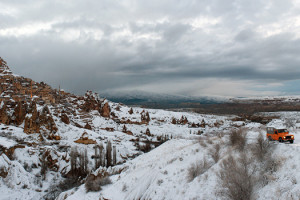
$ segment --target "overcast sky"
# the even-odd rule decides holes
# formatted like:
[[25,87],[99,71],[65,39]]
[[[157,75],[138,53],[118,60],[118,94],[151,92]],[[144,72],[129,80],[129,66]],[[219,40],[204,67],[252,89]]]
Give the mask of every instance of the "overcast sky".
[[6,61],[14,73],[40,81],[44,81],[55,87],[59,85],[67,91],[79,94],[89,89],[97,92],[137,90],[187,95],[254,96],[300,94],[300,0],[136,0],[124,0],[120,1],[106,0],[0,0],[0,56]]

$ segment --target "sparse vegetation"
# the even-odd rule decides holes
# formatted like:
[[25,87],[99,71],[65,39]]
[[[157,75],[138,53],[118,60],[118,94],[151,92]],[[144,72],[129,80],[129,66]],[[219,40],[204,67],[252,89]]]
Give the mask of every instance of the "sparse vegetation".
[[101,186],[108,185],[106,184],[111,184],[111,181],[109,177],[107,176],[98,176],[90,175],[92,176],[88,176],[85,183],[85,188],[87,192],[94,191],[99,191],[101,190]]
[[296,121],[295,119],[291,118],[286,118],[284,124],[287,128],[291,128],[295,127]]
[[235,157],[231,153],[227,158],[222,161],[220,165],[221,169],[217,174],[221,182],[222,189],[219,191],[221,196],[225,196],[229,199],[236,200],[252,199],[256,187],[261,187],[261,183],[264,187],[272,178],[272,174],[278,169],[280,161],[274,158],[273,154],[274,146],[271,145],[267,139],[265,139],[262,133],[259,134],[256,140],[253,144],[249,145],[245,145],[245,135],[240,131],[231,133],[230,138],[231,144],[237,147],[238,152],[239,156]]
[[60,193],[79,186],[81,185],[81,182],[79,178],[75,176],[71,176],[64,179],[60,182],[57,184],[55,184],[55,183],[50,186],[49,191],[46,195],[44,195],[43,199],[48,200],[55,200],[56,198]]
[[221,169],[218,175],[221,181],[222,190],[220,192],[223,197],[223,195],[232,200],[250,200],[252,196],[254,185],[254,180],[253,175],[256,169],[251,166],[251,160],[246,153],[241,153],[239,158],[235,159],[232,155],[230,155],[222,161],[221,166],[220,164]]
[[252,148],[252,152],[255,158],[256,158],[260,161],[262,161],[266,159],[270,159],[270,156],[273,149],[273,147],[269,141],[270,140],[265,139],[265,138],[262,133],[260,133],[256,140],[255,144],[253,144]]
[[240,151],[243,151],[246,145],[247,140],[246,135],[247,137],[247,133],[244,128],[240,128],[238,129],[232,129],[232,131],[230,133],[229,137],[230,145],[236,148]]
[[220,153],[221,145],[218,143],[217,142],[209,152],[210,156],[212,157],[216,164],[219,160],[220,158]]
[[188,169],[188,177],[187,175],[188,182],[190,182],[194,180],[195,178],[204,173],[211,167],[210,162],[209,164],[206,158],[202,159],[204,160],[198,161],[190,166]]

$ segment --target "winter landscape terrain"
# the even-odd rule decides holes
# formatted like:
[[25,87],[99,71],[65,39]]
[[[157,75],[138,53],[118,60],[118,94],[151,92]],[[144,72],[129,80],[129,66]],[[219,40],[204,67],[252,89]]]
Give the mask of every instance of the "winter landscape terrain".
[[[300,142],[300,112],[273,112],[253,113],[249,116],[203,114],[191,112],[176,112],[157,109],[147,109],[136,107],[131,107],[100,98],[97,94],[89,91],[83,96],[74,95],[59,89],[53,89],[44,82],[39,83],[12,73],[4,60],[0,59],[0,146],[1,150],[0,163],[0,199],[40,199],[75,200],[84,199],[88,200],[105,199],[119,200],[192,199],[300,199]],[[266,126],[285,127],[296,137],[293,144],[265,140]],[[285,97],[282,101],[289,101],[290,97]]]

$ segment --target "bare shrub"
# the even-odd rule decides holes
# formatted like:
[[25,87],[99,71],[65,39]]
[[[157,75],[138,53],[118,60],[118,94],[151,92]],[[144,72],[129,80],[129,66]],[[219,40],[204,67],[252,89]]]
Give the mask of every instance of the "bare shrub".
[[243,151],[246,145],[247,140],[246,135],[247,137],[247,131],[246,133],[245,129],[239,128],[241,129],[233,129],[230,134],[229,137],[230,144],[238,149],[238,150]]
[[252,176],[255,171],[255,167],[250,166],[251,161],[245,153],[241,153],[240,157],[238,159],[234,159],[232,155],[229,155],[227,159],[223,160],[220,166],[221,168],[220,172],[217,174],[221,182],[222,190],[221,188],[220,194],[229,198],[233,200],[246,200],[251,199],[252,193],[253,193],[254,183],[255,182],[253,176]]
[[206,159],[205,157],[202,161],[199,161],[191,165],[188,169],[188,174],[187,178],[189,182],[193,181],[196,177],[206,172],[211,166]]
[[209,151],[209,155],[212,157],[216,164],[219,160],[220,158],[220,151],[221,147],[219,143],[216,143],[213,148]]
[[290,128],[295,127],[296,120],[292,118],[286,118],[284,124],[287,128]]
[[50,186],[49,191],[46,195],[43,196],[43,199],[48,200],[55,200],[57,196],[59,196],[60,193],[81,185],[80,179],[78,177],[74,176],[69,176],[71,177],[66,178],[57,184],[55,184],[55,183]]
[[125,192],[126,192],[128,187],[125,183],[122,188],[122,191]]
[[262,133],[260,133],[256,140],[255,144],[253,145],[251,149],[252,149],[252,153],[254,157],[258,159],[259,161],[263,161],[267,159],[271,159],[271,153],[274,148],[274,146],[264,137]]
[[218,133],[217,131],[216,136],[221,139],[222,138],[224,137],[225,133],[221,131],[219,132]]
[[23,168],[24,166],[24,169],[28,172],[32,172],[32,167],[30,166],[29,165],[27,162],[25,162]]
[[207,137],[207,143],[209,144],[213,144],[213,140],[209,137],[208,139]]
[[111,181],[109,177],[107,176],[88,176],[88,178],[86,180],[85,187],[87,192],[94,191],[99,191],[101,190],[101,186],[108,185],[106,184],[111,184]]
[[202,147],[206,148],[204,147],[207,147],[207,145],[204,139],[202,138],[199,139],[199,143]]

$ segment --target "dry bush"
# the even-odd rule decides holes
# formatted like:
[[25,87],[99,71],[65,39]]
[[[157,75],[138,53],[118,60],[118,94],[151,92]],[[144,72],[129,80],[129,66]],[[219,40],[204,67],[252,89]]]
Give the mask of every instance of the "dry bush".
[[269,140],[264,137],[262,133],[260,133],[256,140],[255,144],[253,145],[251,149],[252,149],[252,153],[255,158],[262,162],[263,161],[267,159],[271,159],[271,157],[270,156],[274,148],[274,147],[269,141]]
[[222,138],[225,136],[225,132],[219,131],[221,132],[217,132],[216,135],[217,137],[221,139]]
[[79,187],[81,184],[81,182],[79,178],[75,176],[71,176],[67,178],[66,178],[57,184],[57,183],[52,184],[49,188],[49,192],[43,196],[43,199],[48,200],[55,200],[60,193],[71,189],[77,187]]
[[212,137],[208,137],[207,140],[208,145],[209,144],[213,144],[213,139],[210,138]]
[[291,118],[286,118],[284,124],[287,128],[290,128],[295,127],[296,121],[295,119]]
[[202,147],[206,148],[207,146],[206,141],[202,138],[199,139],[199,143]]
[[241,129],[232,129],[231,133],[229,134],[229,138],[230,144],[238,149],[238,150],[243,151],[245,148],[247,140],[246,135],[247,137],[247,133],[245,129],[239,128]]
[[231,154],[229,157],[222,162],[220,166],[221,168],[220,172],[217,174],[221,182],[222,190],[221,188],[220,195],[225,196],[229,199],[236,200],[247,200],[251,199],[253,191],[255,179],[252,176],[256,169],[250,166],[251,161],[245,153],[242,153],[238,159],[233,158]]
[[221,145],[218,143],[216,143],[213,148],[209,151],[209,155],[212,157],[216,164],[219,160],[220,158],[220,153]]
[[94,191],[99,191],[101,190],[101,186],[108,185],[106,184],[111,184],[111,181],[109,177],[107,176],[101,177],[103,176],[89,176],[86,180],[85,187],[87,192]]
[[193,181],[196,177],[206,172],[211,166],[206,159],[205,157],[202,161],[199,161],[191,165],[188,169],[188,173],[187,177],[188,181],[189,182]]

